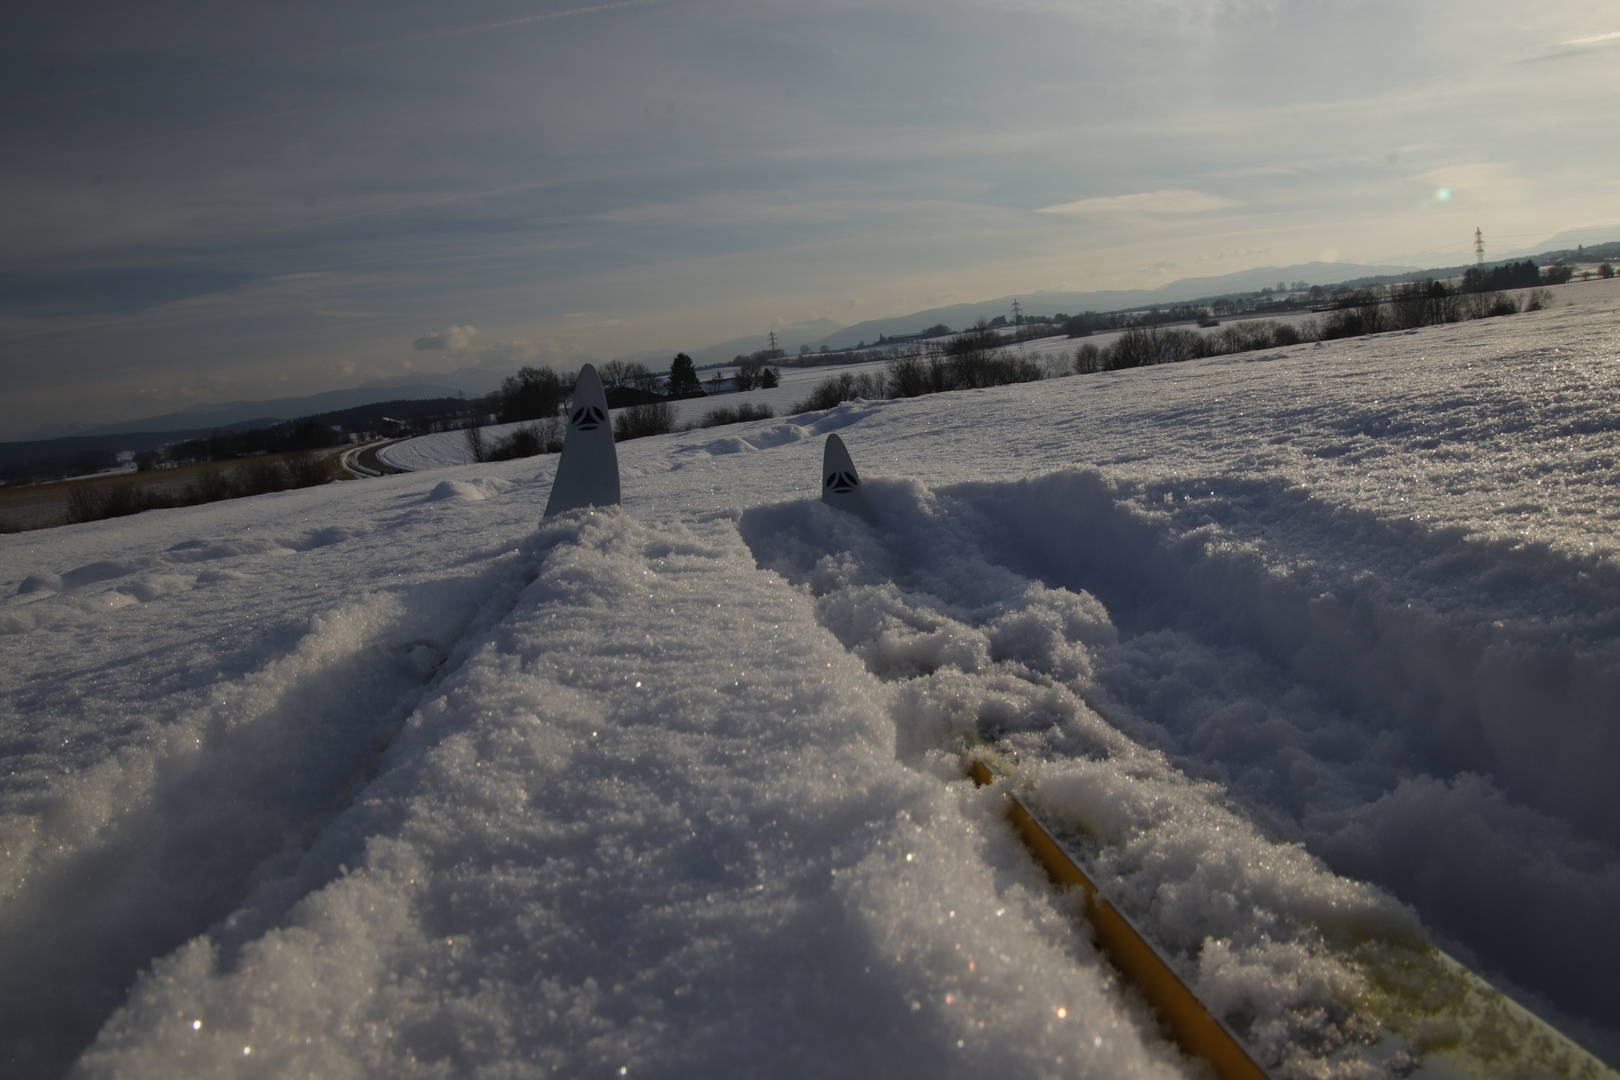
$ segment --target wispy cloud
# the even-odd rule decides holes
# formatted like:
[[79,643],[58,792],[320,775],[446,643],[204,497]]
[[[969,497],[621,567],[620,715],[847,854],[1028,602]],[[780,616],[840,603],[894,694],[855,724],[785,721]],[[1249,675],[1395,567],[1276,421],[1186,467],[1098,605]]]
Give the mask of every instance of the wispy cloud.
[[1238,204],[1232,200],[1192,190],[1162,190],[1124,195],[1097,197],[1039,208],[1038,213],[1095,216],[1114,216],[1148,214],[1181,214],[1198,213],[1227,208]]
[[[507,368],[521,364],[560,359],[562,353],[554,341],[541,344],[521,339],[475,340],[480,333],[475,326],[461,325],[422,335],[412,340],[412,348],[419,352],[446,352],[448,361],[466,367]],[[407,371],[414,367],[408,360],[401,364]]]
[[420,336],[412,342],[413,348],[419,351],[460,350],[468,348],[477,332],[476,327],[467,326],[453,326],[443,331],[435,332]]
[[1599,35],[1569,40],[1558,43],[1564,46],[1582,46],[1598,44],[1609,42],[1620,41],[1620,30]]

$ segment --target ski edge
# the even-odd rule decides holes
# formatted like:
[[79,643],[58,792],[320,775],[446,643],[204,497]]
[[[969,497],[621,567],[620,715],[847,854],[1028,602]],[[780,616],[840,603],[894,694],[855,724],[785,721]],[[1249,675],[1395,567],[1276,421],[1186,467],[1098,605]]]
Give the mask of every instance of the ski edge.
[[[1136,983],[1164,1020],[1176,1040],[1188,1054],[1208,1060],[1223,1080],[1270,1080],[1269,1074],[1260,1067],[1232,1031],[1203,1005],[1165,959],[1128,918],[1100,893],[1098,888],[1014,794],[1008,793],[1007,817],[1033,855],[1060,888],[1080,888],[1084,895],[1084,910],[1105,953],[1124,975]],[[968,770],[979,787],[991,785],[996,779],[982,760],[973,759]]]

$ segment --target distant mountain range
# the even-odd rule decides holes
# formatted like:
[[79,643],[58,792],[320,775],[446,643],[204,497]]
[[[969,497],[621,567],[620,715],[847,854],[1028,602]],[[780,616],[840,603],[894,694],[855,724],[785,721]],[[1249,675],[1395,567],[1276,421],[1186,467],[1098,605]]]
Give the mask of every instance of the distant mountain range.
[[1609,227],[1589,227],[1567,230],[1559,233],[1532,249],[1528,248],[1515,250],[1509,257],[1514,258],[1535,257],[1540,254],[1553,255],[1571,252],[1583,247],[1611,247],[1620,233],[1620,228]]
[[[1079,314],[1086,311],[1109,312],[1155,305],[1168,305],[1256,291],[1269,286],[1302,282],[1312,285],[1370,284],[1422,275],[1459,276],[1468,266],[1423,269],[1416,266],[1313,262],[1280,267],[1268,266],[1211,277],[1184,278],[1153,289],[1076,292],[1042,291],[929,309],[903,316],[868,320],[838,330],[811,344],[840,350],[887,337],[914,334],[941,323],[959,332],[980,318],[1011,317],[1011,304],[1017,299],[1025,315]],[[1589,258],[1614,258],[1619,247],[1611,239],[1616,229],[1600,230],[1575,230],[1557,235],[1535,253],[1520,251],[1511,258],[1531,257],[1542,263],[1577,256],[1577,247],[1583,245]],[[1510,259],[1487,260],[1488,267]]]
[[1268,266],[1218,276],[1181,279],[1153,289],[1076,292],[1042,291],[935,308],[903,316],[868,320],[841,329],[812,344],[837,349],[875,341],[881,336],[900,336],[913,334],[940,323],[960,331],[981,317],[1011,316],[1011,304],[1016,298],[1026,314],[1052,315],[1060,312],[1071,315],[1087,311],[1107,312],[1154,304],[1171,304],[1230,293],[1251,292],[1283,282],[1290,285],[1297,281],[1325,285],[1365,277],[1414,273],[1419,268],[1408,266],[1370,266],[1359,264],[1314,262],[1283,267]]
[[28,441],[57,439],[72,436],[93,436],[138,433],[190,432],[232,427],[248,421],[274,421],[287,420],[385,401],[483,395],[495,390],[511,371],[479,368],[465,368],[447,375],[419,375],[373,380],[356,387],[303,396],[257,401],[238,401],[213,404],[196,404],[178,412],[104,425],[44,424],[31,433]]
[[[826,317],[814,320],[793,323],[776,330],[776,347],[792,353],[806,345],[816,348],[831,335],[843,329],[844,325]],[[744,336],[689,352],[697,367],[728,363],[740,355],[746,356],[771,347],[767,334]],[[653,350],[626,358],[646,362],[657,371],[666,368],[674,353]]]

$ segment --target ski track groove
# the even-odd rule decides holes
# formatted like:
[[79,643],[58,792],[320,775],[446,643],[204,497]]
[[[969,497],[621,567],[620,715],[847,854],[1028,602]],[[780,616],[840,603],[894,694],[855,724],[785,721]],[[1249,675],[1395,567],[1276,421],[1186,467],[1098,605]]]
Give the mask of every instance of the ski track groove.
[[[313,616],[268,662],[233,679],[209,702],[176,719],[152,742],[124,747],[64,786],[38,796],[32,836],[8,837],[6,846],[30,853],[9,859],[0,891],[0,1071],[12,1077],[59,1076],[121,1003],[136,974],[234,911],[239,915],[221,935],[227,953],[275,923],[289,905],[339,872],[337,864],[299,865],[324,826],[365,789],[392,741],[423,699],[465,660],[471,645],[511,610],[538,569],[533,535],[519,547],[516,561],[497,561],[474,573],[380,593]],[[343,541],[344,530],[328,530],[306,539],[223,545],[187,544],[150,558],[96,563],[46,580],[41,591],[69,590],[174,564],[283,550],[302,551]],[[140,891],[157,898],[132,910],[120,897]],[[247,917],[237,909],[255,888],[262,894]],[[475,555],[445,564],[445,571],[489,558]],[[83,999],[86,981],[103,988],[98,999]],[[79,988],[66,998],[55,987]]]
[[[1620,962],[1620,940],[1607,913],[1620,907],[1620,802],[1607,778],[1620,757],[1601,705],[1620,696],[1620,664],[1604,653],[1563,660],[1552,679],[1542,670],[1573,630],[1600,638],[1620,584],[1600,568],[1540,548],[1482,544],[1450,531],[1385,525],[1311,504],[1305,493],[1247,492],[1232,484],[1183,477],[1157,485],[1112,484],[1093,472],[1067,472],[1011,483],[974,483],[931,491],[908,483],[868,482],[868,496],[883,508],[878,530],[816,521],[792,503],[747,511],[740,526],[757,559],[820,596],[817,617],[878,675],[896,684],[898,711],[914,710],[910,746],[905,716],[897,715],[901,755],[969,736],[987,737],[1035,762],[1113,753],[1034,695],[1006,695],[1008,679],[1064,684],[1121,733],[1164,754],[1184,774],[1220,785],[1210,796],[1269,837],[1302,845],[1337,871],[1385,887],[1416,910],[1454,951],[1507,980],[1506,989],[1576,1034],[1620,1017],[1620,991],[1609,976]],[[1336,529],[1375,540],[1389,558],[1382,566],[1291,567],[1282,575],[1263,558],[1266,529],[1315,532],[1312,544],[1285,547],[1331,554]],[[1478,614],[1506,581],[1542,590],[1567,624],[1476,625]],[[1565,737],[1535,748],[1493,741],[1490,710],[1503,702],[1561,720]],[[1071,621],[1064,635],[1084,657],[1028,644],[1058,608],[1041,590],[1101,599],[1100,626]],[[1363,754],[1382,767],[1358,786],[1324,787],[1328,769],[1311,769],[1315,754],[1328,762]],[[922,685],[954,683],[956,714],[916,727]],[[1542,755],[1524,774],[1533,778],[1550,752],[1571,782],[1564,790],[1517,783],[1519,755]],[[1153,923],[1154,895],[1133,888],[1113,851],[1119,897]],[[1199,979],[1195,939],[1177,943],[1191,980]],[[1274,514],[1259,524],[1242,519],[1245,494]],[[1008,627],[1024,607],[1024,652]],[[1571,813],[1597,803],[1609,817]],[[1160,650],[1179,659],[1168,668],[1155,660]],[[850,617],[856,593],[866,620]]]
[[[1412,526],[1393,527],[1313,505],[1299,494],[1266,526],[1312,533],[1309,546],[1291,538],[1284,546],[1330,554],[1338,531],[1375,541],[1385,558],[1379,566],[1300,566],[1278,575],[1258,549],[1222,531],[1145,512],[1161,493],[1057,475],[1003,487],[975,485],[953,490],[977,519],[971,527],[1000,560],[1053,585],[1088,588],[1127,621],[1126,640],[1098,652],[1097,708],[1133,736],[1166,751],[1179,766],[1220,783],[1341,872],[1379,883],[1407,902],[1462,955],[1517,984],[1542,986],[1563,1013],[1611,1024],[1620,1016],[1620,940],[1607,913],[1620,908],[1620,794],[1611,779],[1620,762],[1620,737],[1605,706],[1620,697],[1620,657],[1613,648],[1574,652],[1569,637],[1612,641],[1613,600],[1620,588],[1611,570],[1530,544],[1517,549]],[[1539,591],[1564,623],[1491,618],[1493,593],[1530,587]],[[1379,769],[1354,787],[1316,762],[1360,757]],[[1526,711],[1545,720],[1528,742],[1515,720]],[[1157,670],[1153,654],[1162,648],[1180,656],[1174,670]],[[1209,490],[1208,482],[1183,480],[1164,489]],[[1537,777],[1556,769],[1562,783],[1546,787]],[[1188,647],[1208,658],[1202,665],[1186,660]],[[1046,507],[1036,530],[1028,509]],[[1041,498],[1042,487],[1066,497]]]
[[[806,598],[754,565],[728,514],[690,527],[612,512],[554,518],[540,530],[552,548],[516,610],[470,647],[472,657],[414,713],[375,783],[323,834],[311,859],[348,862],[340,878],[303,898],[282,924],[225,958],[236,920],[160,960],[77,1066],[76,1076],[125,1075],[176,1061],[229,1069],[252,1048],[252,1066],[288,1073],[510,1070],[516,1053],[527,1071],[682,1076],[699,1067],[719,1075],[887,1075],[916,1068],[938,1076],[1049,1075],[1052,1058],[1088,1051],[1144,1077],[1177,1075],[1176,1051],[1144,1033],[1152,1024],[1138,1005],[1111,994],[1082,937],[1038,889],[1039,874],[1001,844],[991,799],[895,763],[877,683],[814,624]],[[1041,1001],[1069,1002],[1070,1024],[1024,1004],[1025,987]],[[693,662],[717,665],[697,686],[671,676]],[[717,637],[737,644],[721,658],[708,645]],[[489,1026],[506,1027],[511,1043],[486,1037]],[[345,1036],[359,1028],[371,1034],[358,1049]],[[856,1038],[827,1039],[825,1031],[854,1029]],[[646,635],[623,635],[626,618]]]

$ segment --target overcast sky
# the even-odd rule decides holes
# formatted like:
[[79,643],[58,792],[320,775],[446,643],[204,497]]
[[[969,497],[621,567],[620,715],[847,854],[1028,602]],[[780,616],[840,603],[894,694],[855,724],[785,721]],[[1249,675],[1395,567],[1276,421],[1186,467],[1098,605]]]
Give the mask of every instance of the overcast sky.
[[861,4],[808,0],[493,0],[60,2],[0,14],[0,438],[23,438],[41,422],[111,422],[207,402],[313,393],[395,373],[678,351],[821,316],[841,323],[1007,294],[1126,287],[1318,259],[1439,265],[1470,260],[1476,225],[1494,252],[1530,247],[1566,229],[1620,227],[1620,9],[1610,0],[1154,1],[906,0]]

